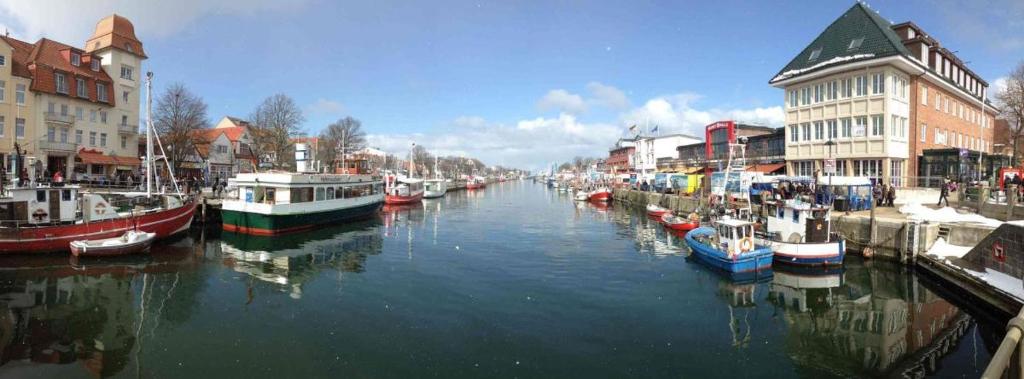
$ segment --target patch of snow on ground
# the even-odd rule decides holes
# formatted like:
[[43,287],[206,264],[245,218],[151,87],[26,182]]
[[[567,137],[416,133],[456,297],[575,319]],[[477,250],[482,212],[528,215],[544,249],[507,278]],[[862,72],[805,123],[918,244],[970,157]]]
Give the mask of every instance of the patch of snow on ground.
[[973,248],[971,247],[954,245],[948,243],[942,238],[938,238],[933,245],[927,252],[928,255],[934,255],[938,257],[945,258],[953,257],[958,258],[962,258]]
[[1024,282],[1020,278],[1016,278],[1012,276],[992,269],[986,268],[984,273],[979,272],[967,269],[962,269],[967,273],[978,278],[983,281],[996,288],[1010,294],[1018,299],[1024,300]]
[[782,80],[810,71],[826,66],[847,61],[874,57],[874,54],[868,53],[870,54],[858,54],[850,56],[835,57],[806,68],[787,71],[780,74],[770,81],[774,82]]
[[925,221],[943,223],[949,223],[964,222],[980,224],[994,228],[998,227],[1004,223],[998,220],[989,218],[973,213],[959,213],[954,209],[949,207],[945,207],[938,209],[932,209],[922,205],[914,203],[909,203],[899,208],[899,212],[908,216],[908,219],[920,221]]

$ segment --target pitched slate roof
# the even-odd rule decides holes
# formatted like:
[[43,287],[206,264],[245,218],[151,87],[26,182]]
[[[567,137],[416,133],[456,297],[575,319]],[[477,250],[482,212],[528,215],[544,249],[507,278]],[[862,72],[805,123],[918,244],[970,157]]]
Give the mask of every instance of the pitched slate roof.
[[[771,79],[768,83],[772,83],[798,76],[835,65],[857,61],[897,55],[911,56],[910,52],[902,43],[899,37],[892,29],[892,24],[862,3],[858,2],[830,25]],[[850,49],[851,42],[859,38],[863,39],[859,47]],[[820,49],[815,59],[811,59],[812,54]]]

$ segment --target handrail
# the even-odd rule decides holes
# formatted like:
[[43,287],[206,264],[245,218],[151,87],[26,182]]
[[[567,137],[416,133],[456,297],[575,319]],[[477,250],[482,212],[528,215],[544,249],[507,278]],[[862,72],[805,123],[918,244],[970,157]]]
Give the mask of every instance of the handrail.
[[993,354],[991,359],[981,378],[986,379],[991,379],[1002,378],[1009,367],[1010,362],[1014,352],[1018,352],[1018,375],[1024,378],[1024,349],[1021,345],[1022,336],[1024,336],[1024,306],[1019,314],[1009,321],[1007,327],[1007,332],[999,346],[997,351]]

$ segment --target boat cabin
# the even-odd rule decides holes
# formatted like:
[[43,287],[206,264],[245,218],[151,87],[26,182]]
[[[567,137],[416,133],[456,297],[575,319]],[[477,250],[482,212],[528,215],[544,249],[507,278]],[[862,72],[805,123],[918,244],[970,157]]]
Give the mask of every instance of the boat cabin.
[[422,192],[424,188],[424,181],[421,179],[402,177],[389,176],[386,181],[387,185],[387,195],[394,196],[410,196],[419,192]]
[[26,186],[5,189],[3,195],[0,199],[0,222],[5,226],[19,226],[27,224],[49,224],[65,222],[73,222],[77,219],[78,186]]
[[229,180],[229,185],[234,186],[235,190],[231,191],[227,197],[237,199],[245,203],[276,205],[314,202],[356,198],[382,194],[383,186],[381,182],[373,180],[372,176],[368,175],[320,174],[315,175],[282,173],[241,174]]
[[753,238],[754,234],[754,224],[745,220],[730,218],[725,218],[714,222],[714,227],[716,231],[714,238],[714,246],[719,248],[731,257],[756,249]]
[[830,224],[830,206],[815,204],[794,200],[769,200],[764,205],[763,215],[765,219],[764,233],[766,238],[773,241],[796,243],[821,243],[828,242],[831,233]]
[[446,184],[445,180],[441,179],[435,179],[431,180],[427,180],[425,183],[425,187],[426,191],[439,192],[443,191],[441,187],[444,184]]

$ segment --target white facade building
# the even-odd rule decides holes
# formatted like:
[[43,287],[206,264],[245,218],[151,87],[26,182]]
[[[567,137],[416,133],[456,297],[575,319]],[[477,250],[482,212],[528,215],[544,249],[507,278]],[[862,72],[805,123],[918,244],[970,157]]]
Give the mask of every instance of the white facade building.
[[691,136],[680,134],[672,134],[674,135],[656,136],[650,136],[648,137],[640,136],[635,140],[634,162],[637,175],[637,182],[641,182],[645,180],[649,182],[653,181],[657,168],[657,158],[676,158],[678,155],[677,146],[686,145],[701,142],[701,140]]

